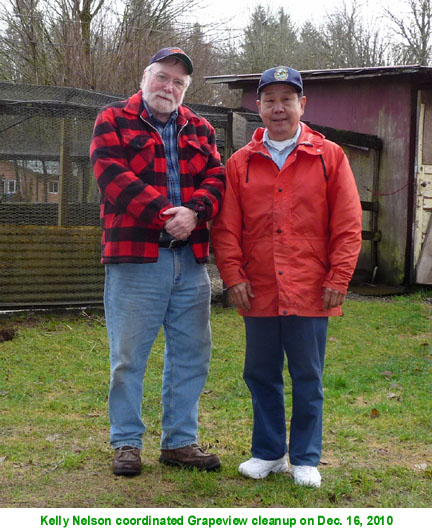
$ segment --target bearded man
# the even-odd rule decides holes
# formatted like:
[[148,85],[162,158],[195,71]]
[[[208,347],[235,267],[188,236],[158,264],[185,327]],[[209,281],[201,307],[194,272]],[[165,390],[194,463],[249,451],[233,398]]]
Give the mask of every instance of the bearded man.
[[91,147],[92,164],[101,195],[102,245],[102,262],[105,266],[105,313],[110,347],[111,377],[109,397],[110,441],[114,449],[113,473],[117,475],[138,475],[141,471],[140,453],[145,426],[142,420],[143,381],[150,351],[160,328],[164,327],[165,343],[162,395],[163,410],[160,463],[209,470],[220,468],[218,455],[205,453],[197,444],[198,402],[208,375],[211,345],[211,336],[209,320],[210,286],[205,264],[209,254],[209,232],[207,223],[219,212],[225,189],[224,170],[216,145],[214,127],[182,104],[193,69],[192,61],[181,48],[163,48],[152,57],[143,74],[141,90],[128,99],[105,107],[97,117]]

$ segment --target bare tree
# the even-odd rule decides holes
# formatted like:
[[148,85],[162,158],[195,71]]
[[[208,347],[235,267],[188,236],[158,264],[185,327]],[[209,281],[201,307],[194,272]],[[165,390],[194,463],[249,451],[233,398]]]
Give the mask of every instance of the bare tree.
[[408,64],[417,63],[424,66],[430,64],[432,52],[431,47],[432,5],[432,0],[405,0],[404,2],[406,9],[402,16],[394,14],[391,10],[386,10],[387,16],[393,24],[394,30],[397,36],[402,38],[402,42],[394,45],[394,54],[395,62],[399,63]]
[[155,50],[163,46],[175,45],[173,22],[179,14],[180,4],[175,4],[174,0],[128,0],[125,5],[124,11],[113,24],[109,25],[105,22],[103,36],[96,45],[98,76],[97,88],[123,94],[129,93],[135,90],[139,85],[144,67]]
[[189,41],[190,25],[184,30],[179,18],[193,8],[198,8],[202,0],[127,0],[123,12],[110,24],[104,22],[94,41],[94,59],[97,69],[96,89],[121,94],[128,94],[136,90],[139,85],[144,68],[150,58],[158,48],[169,46],[179,46],[187,51],[187,45]]
[[35,83],[44,82],[47,77],[48,57],[41,43],[44,38],[44,27],[42,11],[39,0],[10,0],[9,5],[2,5],[1,19],[6,26],[5,30],[0,39],[0,72],[5,79],[25,81]]
[[80,41],[82,44],[82,66],[84,70],[84,76],[90,88],[94,88],[95,82],[95,78],[94,65],[92,59],[92,23],[93,21],[104,5],[105,0],[68,0],[72,22],[75,23],[79,22],[80,32]]
[[94,89],[96,84],[96,75],[93,57],[93,43],[95,31],[96,18],[107,13],[102,11],[108,2],[104,0],[46,0],[48,11],[46,18],[46,32],[50,40],[50,46],[57,60],[55,61],[57,72],[58,84]]
[[327,63],[329,67],[367,67],[371,66],[382,65],[386,63],[386,57],[387,43],[383,40],[379,28],[375,27],[373,22],[365,20],[357,4],[348,5],[344,1],[339,8],[329,15],[326,23],[322,26],[321,31],[325,38],[327,49]]
[[0,16],[0,21],[7,27],[0,37],[0,71],[4,78],[17,81],[24,81],[40,84],[62,85],[67,84],[84,87],[92,87],[94,75],[92,64],[92,23],[107,0],[9,0],[3,6]]
[[160,46],[179,45],[175,28],[179,18],[190,9],[198,6],[201,0],[128,0],[121,11],[115,11],[123,5],[111,0],[8,0],[0,12],[0,25],[6,28],[0,35],[0,75],[5,79],[52,85],[66,85],[125,94],[137,88],[144,66],[153,52]]

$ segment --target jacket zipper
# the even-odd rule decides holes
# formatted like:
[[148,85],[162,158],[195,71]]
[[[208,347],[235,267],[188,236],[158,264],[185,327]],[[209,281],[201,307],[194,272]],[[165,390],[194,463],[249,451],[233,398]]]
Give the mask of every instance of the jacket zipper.
[[[159,137],[164,148],[164,143],[162,137],[159,132],[150,122],[145,119],[140,115],[139,116],[140,118],[143,122],[144,123],[151,127],[157,134]],[[165,152],[165,147],[164,150]]]

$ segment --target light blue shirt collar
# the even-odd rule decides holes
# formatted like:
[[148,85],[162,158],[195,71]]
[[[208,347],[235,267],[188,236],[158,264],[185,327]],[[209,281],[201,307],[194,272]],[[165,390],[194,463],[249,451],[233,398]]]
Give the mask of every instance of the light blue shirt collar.
[[271,156],[274,162],[278,165],[279,169],[281,169],[290,153],[294,150],[297,144],[298,139],[301,133],[301,125],[299,124],[297,131],[295,135],[284,148],[280,151],[274,147],[269,143],[270,139],[267,128],[265,129],[263,137],[263,142],[267,150]]

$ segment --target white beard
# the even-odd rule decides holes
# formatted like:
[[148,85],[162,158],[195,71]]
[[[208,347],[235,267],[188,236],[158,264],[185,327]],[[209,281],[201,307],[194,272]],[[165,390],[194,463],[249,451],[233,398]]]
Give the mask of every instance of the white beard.
[[170,94],[166,94],[161,91],[161,92],[149,94],[144,91],[144,98],[147,103],[151,109],[153,109],[157,112],[170,114],[177,109],[178,106],[175,101],[173,96]]

